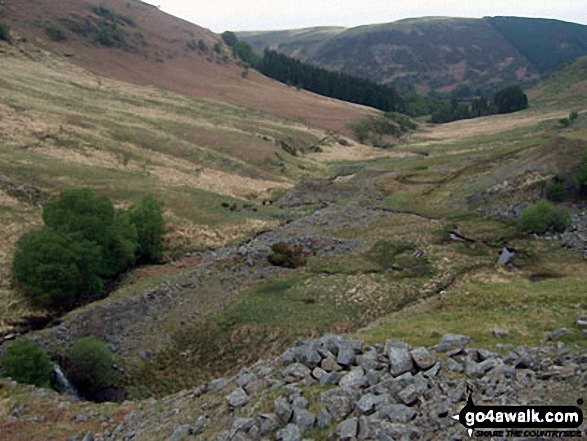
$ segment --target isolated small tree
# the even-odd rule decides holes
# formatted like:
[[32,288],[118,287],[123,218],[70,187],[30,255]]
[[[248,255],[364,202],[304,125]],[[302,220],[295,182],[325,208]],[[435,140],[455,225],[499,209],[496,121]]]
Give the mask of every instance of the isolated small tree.
[[112,385],[114,381],[113,376],[114,357],[104,342],[93,337],[87,337],[76,341],[69,352],[67,367],[68,379],[83,393],[89,395],[106,388]]
[[48,356],[38,344],[23,338],[15,341],[8,346],[2,358],[2,366],[5,375],[21,383],[34,385],[38,387],[49,387],[52,370],[52,364]]

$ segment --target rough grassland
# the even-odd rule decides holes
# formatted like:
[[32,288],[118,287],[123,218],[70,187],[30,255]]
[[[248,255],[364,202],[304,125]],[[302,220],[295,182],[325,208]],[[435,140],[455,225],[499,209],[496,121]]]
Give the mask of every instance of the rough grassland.
[[[141,87],[102,78],[81,69],[64,60],[25,43],[13,45],[2,44],[0,90],[0,251],[0,332],[10,330],[9,325],[37,312],[31,311],[10,288],[9,269],[15,242],[22,233],[40,225],[41,204],[64,188],[88,187],[113,199],[118,206],[128,206],[149,192],[164,201],[169,228],[167,242],[172,255],[209,246],[219,246],[249,235],[275,224],[271,217],[280,210],[260,205],[276,191],[287,189],[300,179],[325,175],[326,168],[316,161],[292,156],[278,146],[282,142],[300,150],[316,144],[327,134],[256,111],[175,94],[150,87]],[[350,155],[356,155],[367,148],[354,145],[348,149]],[[331,155],[344,148],[339,145],[330,145]]]

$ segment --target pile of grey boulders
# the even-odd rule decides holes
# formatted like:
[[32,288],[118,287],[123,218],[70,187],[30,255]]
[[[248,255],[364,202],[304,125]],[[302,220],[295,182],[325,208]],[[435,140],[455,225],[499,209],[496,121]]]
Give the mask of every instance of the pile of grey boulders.
[[[463,409],[470,390],[477,404],[505,405],[548,404],[549,398],[559,405],[575,403],[557,402],[587,385],[587,355],[558,342],[550,342],[541,347],[499,347],[502,355],[486,350],[468,348],[470,338],[460,335],[445,335],[434,348],[412,348],[406,343],[390,340],[384,345],[366,346],[363,341],[328,335],[314,341],[298,342],[277,360],[261,362],[242,370],[233,378],[216,380],[179,395],[187,399],[202,397],[219,397],[223,403],[212,413],[203,409],[194,424],[177,426],[168,439],[175,441],[195,439],[238,440],[271,440],[292,441],[306,439],[356,440],[464,440],[469,438],[463,427],[451,417]],[[177,398],[168,398],[163,401],[175,404],[174,412],[162,411],[158,420],[147,412],[148,423],[137,417],[144,434],[165,422],[165,415],[182,413]],[[140,432],[128,424],[116,433],[118,438],[103,434],[96,439],[133,439]],[[212,436],[206,431],[213,421],[222,428]],[[265,405],[260,407],[263,396]]]
[[587,258],[587,214],[583,213],[581,214],[573,215],[572,218],[571,226],[566,229],[562,236],[562,243],[565,248],[571,249],[579,253],[585,258]]

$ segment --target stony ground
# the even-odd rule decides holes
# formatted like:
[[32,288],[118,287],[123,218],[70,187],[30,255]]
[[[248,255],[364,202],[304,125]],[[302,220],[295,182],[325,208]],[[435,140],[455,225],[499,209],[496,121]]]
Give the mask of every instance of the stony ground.
[[[464,407],[470,394],[476,405],[562,405],[577,406],[587,383],[587,353],[554,341],[535,347],[500,346],[498,352],[468,348],[470,339],[463,335],[444,335],[436,346],[413,348],[403,342],[390,340],[384,345],[367,346],[362,340],[351,340],[330,334],[313,341],[298,342],[278,359],[260,361],[241,370],[233,377],[216,379],[160,400],[149,400],[138,403],[125,402],[116,419],[89,405],[74,415],[70,412],[73,425],[79,427],[79,435],[67,438],[72,441],[107,440],[250,440],[271,439],[289,441],[306,439],[325,440],[464,440],[468,438],[465,428],[452,418]],[[44,423],[29,406],[22,405],[13,409],[4,428],[8,429],[24,422],[31,425]],[[35,395],[63,410],[76,405],[53,393],[43,392]],[[83,428],[102,427],[94,431]]]

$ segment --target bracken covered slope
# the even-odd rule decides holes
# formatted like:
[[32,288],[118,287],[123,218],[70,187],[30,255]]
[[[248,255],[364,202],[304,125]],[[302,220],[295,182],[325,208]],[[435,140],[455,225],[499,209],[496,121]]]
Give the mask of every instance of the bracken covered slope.
[[[56,2],[48,0],[7,0],[0,5],[0,20],[7,22],[12,29],[40,44],[51,47],[70,57],[72,61],[93,72],[114,79],[141,85],[152,85],[183,94],[225,102],[245,108],[260,110],[286,118],[330,130],[345,131],[349,122],[362,116],[366,110],[360,107],[327,99],[286,86],[266,78],[255,72],[247,72],[235,62],[228,48],[222,45],[220,37],[206,29],[167,14],[137,0],[91,0],[87,1],[67,0]],[[47,25],[60,30],[62,38],[48,36]]]

